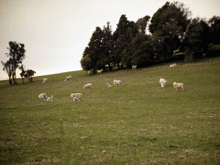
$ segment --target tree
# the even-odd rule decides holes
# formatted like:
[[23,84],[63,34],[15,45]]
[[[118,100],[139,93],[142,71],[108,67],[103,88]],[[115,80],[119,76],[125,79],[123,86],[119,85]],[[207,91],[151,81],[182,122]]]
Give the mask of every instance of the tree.
[[183,39],[185,33],[188,25],[191,21],[187,18],[190,14],[190,12],[186,9],[182,3],[175,2],[171,3],[170,2],[166,2],[164,6],[161,7],[163,8],[158,9],[156,13],[152,16],[150,27],[149,25],[149,30],[152,34],[154,43],[156,43],[155,47],[159,47],[163,48],[162,54],[158,55],[158,53],[162,53],[160,51],[156,54],[161,57],[160,61],[161,60],[165,60],[171,58],[173,54],[173,51],[179,48]]
[[153,48],[151,36],[141,33],[140,33],[136,35],[136,36],[132,41],[133,49],[132,54],[133,64],[135,64],[139,66],[139,67],[143,67],[148,66],[152,64],[153,60],[154,53]]
[[[113,70],[112,69],[111,65],[113,62],[112,53],[113,39],[112,30],[109,22],[107,22],[107,25],[103,27],[103,40],[102,45],[103,53],[102,57],[104,60],[105,65],[107,64],[109,68],[109,71]],[[104,69],[105,71],[105,66]]]
[[89,43],[85,50],[84,49],[83,58],[81,60],[81,65],[84,70],[88,70],[93,69],[94,73],[96,70],[96,69],[100,69],[105,67],[105,63],[104,60],[106,60],[102,57],[103,55],[103,48],[104,50],[103,43],[103,32],[100,27],[96,27],[96,29],[93,33]]
[[220,16],[213,16],[209,21],[209,23],[211,27],[210,26],[211,39],[211,43],[216,44],[220,44]]
[[9,58],[9,60],[5,62],[1,61],[2,65],[4,66],[3,70],[6,71],[9,77],[9,84],[12,84],[11,78],[11,76],[15,84],[17,84],[16,77],[16,70],[22,62],[25,57],[25,45],[23,44],[10,41],[9,44],[9,53],[6,53],[6,54]]
[[[127,19],[126,15],[121,15],[120,19],[119,20],[119,24],[118,22],[117,27],[114,33],[113,34],[113,42],[114,40],[113,49],[113,56],[114,62],[118,65],[118,69],[122,60],[122,53],[125,48],[126,48],[127,44],[126,38],[125,35],[126,37],[126,32],[129,27],[129,21]],[[122,69],[123,68],[123,64],[121,64]]]
[[193,19],[187,29],[186,34],[184,41],[184,44],[186,48],[185,57],[184,56],[185,62],[191,62],[193,61],[195,57],[201,57],[203,53],[207,53],[208,49],[209,39],[209,27],[207,23],[203,20],[198,18],[194,18],[196,19]]
[[36,75],[36,72],[30,69],[25,71],[23,64],[19,69],[23,72],[20,73],[20,75],[22,78],[22,82],[24,85],[24,77],[27,78],[28,78],[28,82],[31,82],[32,84],[33,80],[32,75],[33,77],[35,73]]
[[147,22],[149,21],[150,17],[151,16],[146,15],[145,17],[141,18],[136,21],[136,25],[139,32],[145,34],[146,32]]

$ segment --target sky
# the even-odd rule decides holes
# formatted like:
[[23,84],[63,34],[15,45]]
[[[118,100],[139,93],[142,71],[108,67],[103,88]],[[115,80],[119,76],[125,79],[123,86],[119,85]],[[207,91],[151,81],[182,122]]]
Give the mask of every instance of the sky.
[[[22,62],[26,69],[31,69],[37,72],[35,76],[45,75],[65,72],[78,70],[82,70],[80,63],[84,49],[87,46],[94,31],[97,26],[103,28],[108,21],[112,27],[112,31],[114,32],[122,14],[125,14],[129,21],[137,21],[138,19],[148,15],[152,17],[155,12],[166,3],[166,0],[0,0],[0,61],[6,62],[9,58],[5,55],[10,51],[7,49],[9,41],[14,41],[18,43],[24,43],[26,52],[25,58]],[[188,10],[192,12],[191,18],[199,17],[209,19],[215,15],[220,16],[220,0],[183,0],[178,2],[184,3],[185,7],[190,9]],[[6,73],[2,71],[3,67],[0,62],[0,80],[9,79]],[[17,72],[17,77],[20,77],[20,69]]]

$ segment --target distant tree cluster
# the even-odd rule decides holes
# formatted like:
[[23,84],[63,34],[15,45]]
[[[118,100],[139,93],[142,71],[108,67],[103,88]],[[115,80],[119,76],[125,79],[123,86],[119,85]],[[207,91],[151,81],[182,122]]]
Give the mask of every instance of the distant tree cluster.
[[8,75],[9,79],[9,83],[11,86],[12,82],[13,79],[15,85],[16,83],[17,85],[16,74],[16,70],[17,68],[22,70],[21,74],[20,74],[22,78],[22,81],[24,84],[23,77],[27,77],[30,83],[31,81],[32,83],[32,77],[36,72],[32,70],[29,70],[25,71],[23,67],[22,62],[25,58],[25,54],[26,50],[25,49],[25,45],[21,43],[11,42],[10,40],[8,50],[9,48],[9,53],[6,53],[6,54],[9,58],[9,60],[5,62],[1,61],[2,65],[3,65],[3,69]]
[[113,67],[118,66],[119,69],[124,67],[131,68],[132,65],[138,65],[138,67],[145,67],[156,63],[173,60],[174,52],[185,52],[184,58],[185,62],[190,62],[194,60],[194,58],[198,57],[205,53],[219,51],[219,47],[215,47],[220,43],[220,17],[214,16],[207,22],[204,20],[199,18],[191,19],[189,17],[191,13],[188,9],[184,7],[184,4],[177,2],[167,2],[155,12],[150,22],[149,27],[150,36],[146,34],[146,28],[150,19],[148,15],[134,22],[127,19],[126,15],[121,15],[115,31],[113,33],[109,21],[103,28],[97,27],[93,33],[88,44],[83,53],[81,64],[83,70],[93,70],[94,73],[98,69],[108,70],[111,71]]

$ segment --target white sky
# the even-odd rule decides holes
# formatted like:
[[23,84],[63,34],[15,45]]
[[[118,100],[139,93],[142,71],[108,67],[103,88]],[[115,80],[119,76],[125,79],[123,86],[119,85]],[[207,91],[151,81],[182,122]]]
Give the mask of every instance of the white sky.
[[[119,19],[122,14],[126,14],[129,21],[134,21],[147,15],[152,17],[155,12],[166,3],[166,0],[0,0],[0,61],[6,62],[9,58],[4,54],[10,51],[7,49],[9,41],[15,41],[18,43],[25,43],[26,57],[23,61],[23,63],[26,68],[35,70],[37,74],[35,76],[51,74],[77,70],[81,70],[80,60],[81,60],[83,52],[97,26],[102,28],[109,21],[113,31],[115,31]],[[220,0],[181,0],[192,13],[192,18],[199,17],[208,19],[215,15],[220,16]],[[6,73],[2,71],[3,66],[0,62],[0,80],[8,78]],[[16,77],[21,77],[18,73]]]

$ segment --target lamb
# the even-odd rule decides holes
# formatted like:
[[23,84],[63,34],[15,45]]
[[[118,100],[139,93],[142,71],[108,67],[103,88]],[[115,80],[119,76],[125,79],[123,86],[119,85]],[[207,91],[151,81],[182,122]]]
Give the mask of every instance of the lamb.
[[137,68],[137,65],[133,65],[132,68],[132,70]]
[[43,82],[41,83],[45,83],[48,82],[48,78],[43,78]]
[[93,73],[90,69],[88,72],[89,75]]
[[103,70],[101,69],[102,70],[97,70],[97,73],[100,74],[101,74]]
[[[82,94],[80,93],[73,93],[69,96],[71,96],[72,99],[73,97],[73,101],[77,101],[76,100],[77,97],[78,101],[82,100]],[[74,100],[74,98],[75,98],[75,99]]]
[[112,84],[106,83],[108,87],[111,87],[111,85]]
[[178,83],[174,82],[173,85],[176,90],[179,88],[183,88],[181,89],[184,90],[183,83]]
[[166,80],[162,78],[160,78],[159,82],[161,85],[161,87],[166,87],[168,85]]
[[42,100],[40,101],[45,100],[43,101],[47,100],[47,96],[46,93],[41,93],[39,96],[39,98]]
[[83,88],[83,89],[87,89],[92,87],[92,85],[93,84],[90,83],[86,84]]
[[121,80],[114,80],[113,83],[115,86],[121,86]]
[[72,78],[70,74],[69,77],[68,75],[64,81],[70,80]]
[[73,97],[73,101],[80,101],[80,99],[76,97]]
[[47,100],[48,101],[53,101],[53,95],[50,96],[52,97],[48,97]]
[[170,65],[170,69],[174,69],[176,67],[176,63]]

